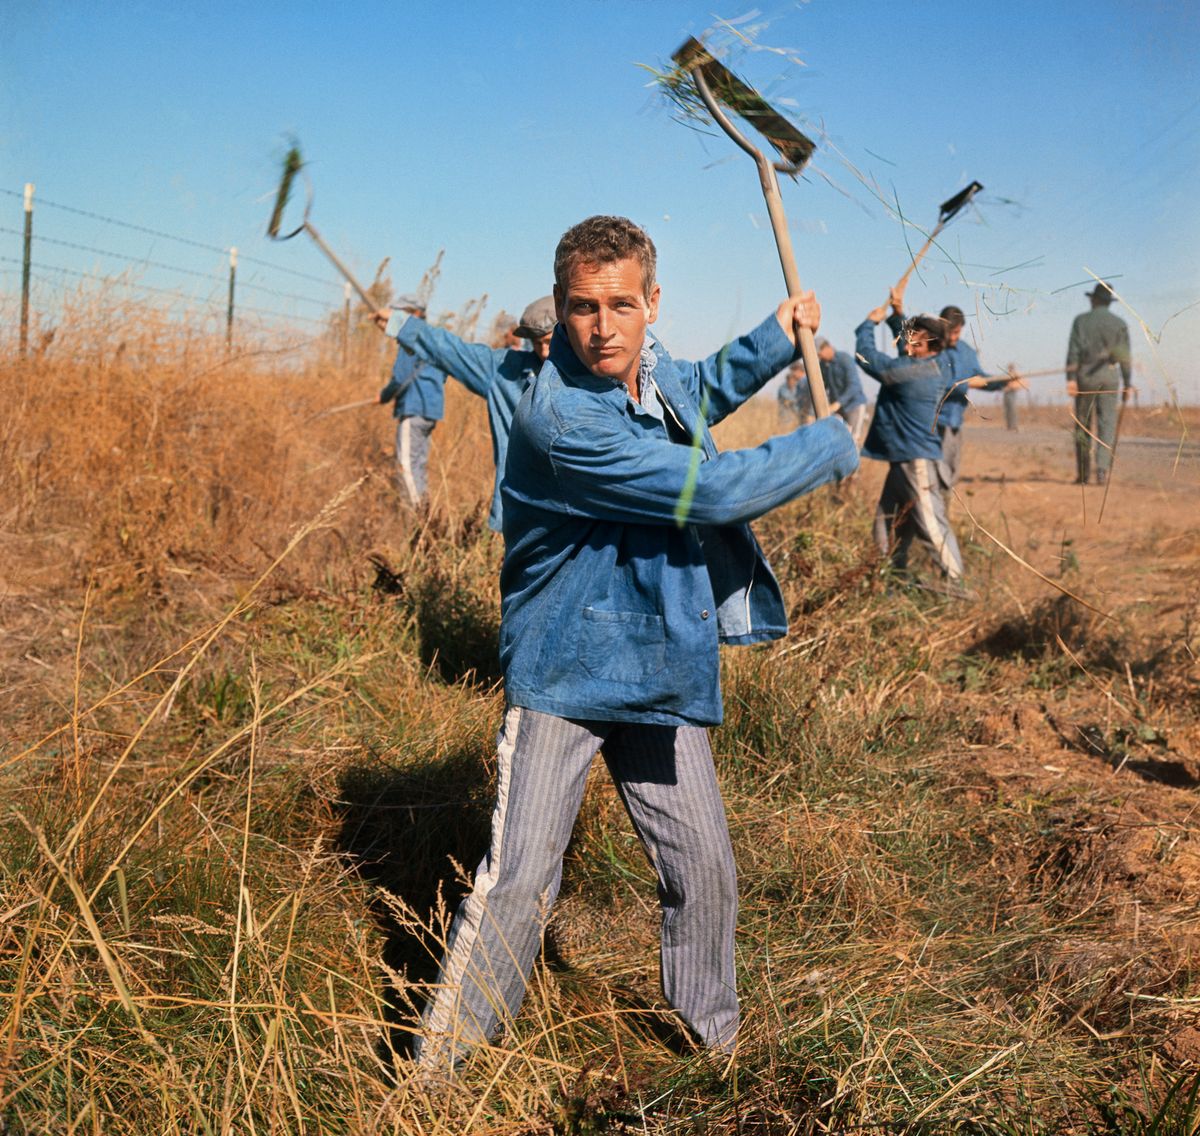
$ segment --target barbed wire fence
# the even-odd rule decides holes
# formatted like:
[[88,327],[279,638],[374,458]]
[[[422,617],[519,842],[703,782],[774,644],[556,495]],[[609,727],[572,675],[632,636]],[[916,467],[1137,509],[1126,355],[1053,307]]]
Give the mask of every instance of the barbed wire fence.
[[[28,182],[22,191],[0,187],[0,197],[22,201],[25,222],[21,229],[0,223],[0,247],[21,255],[0,254],[0,294],[12,294],[11,279],[20,277],[19,353],[28,354],[31,315],[60,308],[67,281],[101,284],[137,296],[155,297],[170,309],[207,312],[218,328],[223,324],[227,348],[231,349],[240,316],[255,315],[260,330],[295,331],[300,324],[314,340],[323,333],[337,337],[344,366],[351,339],[352,304],[349,285],[216,245],[44,198],[35,199],[38,209],[81,218],[109,228],[137,234],[220,258],[221,270],[192,267],[157,256],[139,255],[103,245],[68,239],[51,233],[34,232],[34,185]],[[50,262],[55,250],[66,250],[69,259],[81,252],[99,259],[90,272]],[[165,287],[141,279],[149,271],[182,281],[178,287]],[[47,298],[35,310],[35,286]],[[272,300],[285,303],[268,307]]]

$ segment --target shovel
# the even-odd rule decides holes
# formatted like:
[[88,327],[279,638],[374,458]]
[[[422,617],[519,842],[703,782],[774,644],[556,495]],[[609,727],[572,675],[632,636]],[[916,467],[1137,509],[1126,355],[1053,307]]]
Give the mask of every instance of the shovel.
[[[767,207],[789,296],[795,296],[802,291],[776,173],[796,176],[814,152],[815,144],[779,113],[760,95],[717,61],[698,40],[690,37],[672,57],[677,66],[688,74],[696,91],[712,118],[731,139],[755,161],[765,202]],[[829,405],[812,330],[800,326],[797,330],[815,415],[819,418],[829,416]],[[739,131],[722,108],[722,103],[760,132],[781,156],[782,161],[772,162]]]
[[916,254],[908,268],[897,283],[893,291],[903,293],[911,276],[935,241],[951,219],[970,203],[974,196],[985,187],[977,181],[972,181],[969,185],[939,206],[939,214],[937,223],[928,238]]
[[302,232],[306,232],[344,278],[355,290],[370,311],[376,311],[378,305],[346,266],[327,244],[309,220],[313,197],[311,183],[306,179],[306,201],[301,224],[293,230],[281,235],[280,231],[284,210],[290,197],[295,178],[301,171],[304,165],[298,146],[293,146],[285,157],[283,173],[267,232],[272,240],[282,241],[291,239]]

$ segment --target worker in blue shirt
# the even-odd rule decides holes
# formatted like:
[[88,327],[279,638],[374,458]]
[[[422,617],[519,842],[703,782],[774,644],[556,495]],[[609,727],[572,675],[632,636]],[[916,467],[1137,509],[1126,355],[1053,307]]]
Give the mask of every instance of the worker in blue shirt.
[[401,306],[375,313],[376,322],[397,339],[402,354],[425,362],[459,380],[470,390],[486,398],[493,453],[495,476],[488,524],[494,531],[501,531],[502,513],[500,485],[513,415],[522,393],[539,371],[549,352],[550,337],[555,325],[553,297],[545,296],[529,304],[511,335],[518,341],[528,342],[529,349],[511,347],[494,349],[484,344],[468,342],[447,330],[427,323],[423,312]]
[[[971,389],[992,391],[1014,389],[1021,385],[1011,374],[994,378],[983,370],[974,348],[961,338],[965,327],[965,314],[957,305],[947,305],[939,313],[947,328],[946,345],[938,358],[947,382],[936,416],[936,428],[941,442],[942,452],[937,468],[941,493],[948,513],[952,492],[960,476],[962,449],[962,432]],[[886,322],[897,339],[899,354],[906,354],[906,347],[899,331],[904,321],[902,304],[904,288],[892,288],[891,295],[892,313]]]
[[963,561],[955,535],[949,524],[939,484],[938,467],[942,452],[935,422],[947,384],[948,368],[938,360],[947,342],[946,324],[938,317],[924,313],[904,322],[901,333],[905,354],[890,356],[876,348],[875,329],[885,316],[887,304],[872,310],[856,330],[856,359],[864,371],[881,383],[873,420],[863,447],[863,456],[890,463],[875,516],[874,535],[877,546],[896,572],[907,573],[910,548],[914,540],[925,548],[952,595],[965,597]]
[[830,405],[830,411],[839,414],[848,425],[857,447],[861,447],[867,430],[867,402],[858,374],[858,368],[851,354],[837,351],[827,339],[821,338],[816,343],[818,357]]
[[[949,386],[938,417],[938,427],[942,442],[942,460],[939,471],[947,506],[954,487],[958,481],[961,467],[962,439],[965,411],[969,403],[967,391],[971,389],[994,391],[1006,390],[1016,382],[1011,375],[996,378],[984,371],[974,348],[961,337],[965,328],[965,313],[956,305],[947,305],[938,313],[947,325],[947,345],[942,357],[949,365]],[[985,381],[972,383],[972,378]]]
[[814,419],[810,390],[803,361],[798,361],[789,367],[777,392],[777,405],[779,425],[788,430],[793,429],[798,425],[811,423]]
[[[427,469],[432,431],[444,415],[444,385],[448,377],[446,373],[403,350],[398,350],[390,379],[379,393],[380,404],[394,403],[393,414],[396,420],[396,447],[397,479],[409,502],[415,507],[427,497]],[[424,307],[415,296],[401,297],[399,306],[424,315]]]
[[561,880],[562,862],[595,752],[601,752],[657,878],[662,916],[661,973],[665,996],[700,1046],[725,1055],[734,1047],[739,1018],[734,953],[737,894],[731,846],[706,728],[721,721],[718,644],[766,642],[787,632],[783,595],[746,522],[780,504],[855,470],[858,461],[848,429],[836,416],[770,439],[754,449],[718,452],[708,431],[797,356],[797,325],[816,329],[820,310],[811,293],[787,299],[765,322],[701,363],[675,361],[648,331],[660,307],[654,244],[643,230],[625,218],[601,216],[583,221],[564,234],[555,253],[556,326],[548,361],[523,396],[513,421],[502,484],[505,554],[501,577],[501,651],[507,707],[497,749],[497,788],[490,847],[457,914],[414,1053],[425,1071],[445,1070],[492,1036],[517,1011]]

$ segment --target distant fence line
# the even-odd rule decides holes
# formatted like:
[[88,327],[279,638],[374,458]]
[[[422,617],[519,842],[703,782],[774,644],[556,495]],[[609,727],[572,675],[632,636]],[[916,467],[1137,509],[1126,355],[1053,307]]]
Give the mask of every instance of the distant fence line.
[[[350,335],[351,302],[349,286],[254,257],[240,255],[235,247],[226,248],[40,198],[37,206],[61,211],[228,258],[228,272],[220,274],[123,253],[50,236],[37,236],[38,243],[122,261],[127,269],[150,268],[210,282],[214,289],[204,298],[153,285],[101,276],[107,283],[133,291],[153,293],[186,303],[200,303],[218,310],[224,299],[226,343],[232,345],[236,314],[251,313],[270,318],[336,328],[336,323],[330,318],[340,305],[342,320],[341,335],[343,355],[347,352]],[[22,257],[0,256],[0,263],[21,265],[21,287],[19,349],[22,356],[27,355],[32,284],[35,273],[96,280],[99,275],[33,260],[34,185],[28,182],[22,192],[0,187],[0,196],[23,199],[24,229],[0,226],[0,234],[22,238]],[[340,302],[296,293],[237,278],[239,261],[335,289],[341,293]],[[248,290],[290,301],[324,306],[327,314],[323,317],[307,316],[236,302],[239,290]],[[220,287],[223,296],[212,294]]]

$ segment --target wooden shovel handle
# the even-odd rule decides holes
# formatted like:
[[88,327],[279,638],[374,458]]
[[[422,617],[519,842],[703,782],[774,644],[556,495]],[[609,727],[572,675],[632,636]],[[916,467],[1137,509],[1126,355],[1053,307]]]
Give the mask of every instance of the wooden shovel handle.
[[302,227],[336,268],[346,281],[350,283],[370,311],[374,312],[379,307],[351,272],[326,243],[314,226],[306,220]]
[[[802,290],[774,166],[759,155],[758,164],[761,183],[789,296],[797,296]],[[812,330],[803,326],[797,326],[796,330],[805,367],[814,412],[817,418],[827,417],[831,412]]]
[[[932,231],[928,238],[918,251],[907,269],[896,284],[893,291],[902,292],[906,287],[912,275],[935,241],[945,226],[945,221],[938,223]],[[890,293],[887,302],[892,302]]]

